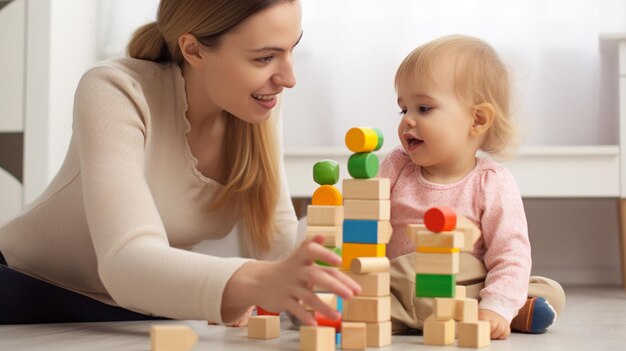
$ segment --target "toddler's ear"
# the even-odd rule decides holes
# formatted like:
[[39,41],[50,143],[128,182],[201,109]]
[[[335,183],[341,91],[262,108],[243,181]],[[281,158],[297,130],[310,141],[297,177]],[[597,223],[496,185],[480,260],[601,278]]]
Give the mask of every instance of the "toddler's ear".
[[478,136],[485,133],[489,129],[493,122],[495,117],[495,110],[492,104],[486,102],[471,106],[473,121],[469,135]]

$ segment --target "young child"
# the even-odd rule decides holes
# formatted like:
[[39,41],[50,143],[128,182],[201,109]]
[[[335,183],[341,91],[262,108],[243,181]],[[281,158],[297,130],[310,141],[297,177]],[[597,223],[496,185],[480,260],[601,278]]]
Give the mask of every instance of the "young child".
[[478,225],[483,234],[475,244],[473,252],[461,254],[457,285],[467,285],[467,296],[479,299],[479,319],[491,322],[491,339],[506,339],[512,330],[530,333],[544,333],[564,307],[565,297],[562,287],[552,280],[541,277],[529,277],[531,269],[531,253],[523,204],[517,184],[510,172],[489,158],[476,158],[477,150],[496,156],[503,154],[512,139],[514,128],[509,119],[509,80],[507,71],[494,50],[482,40],[464,36],[447,36],[421,46],[407,56],[396,72],[395,83],[402,118],[397,129],[402,146],[393,150],[382,163],[380,176],[391,178],[391,203],[393,234],[387,248],[387,255],[391,261],[392,318],[394,333],[409,328],[421,329],[425,318],[432,314],[432,299],[415,298],[415,247],[405,233],[406,224],[421,222],[426,210],[434,206],[449,206]]

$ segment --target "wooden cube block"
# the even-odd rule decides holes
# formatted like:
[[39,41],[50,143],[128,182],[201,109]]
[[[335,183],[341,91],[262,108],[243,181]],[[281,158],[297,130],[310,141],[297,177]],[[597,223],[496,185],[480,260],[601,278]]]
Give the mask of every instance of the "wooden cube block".
[[150,330],[151,344],[151,351],[186,351],[191,349],[198,341],[198,336],[191,328],[185,325],[152,325]]
[[458,321],[467,322],[474,322],[478,320],[478,302],[476,299],[468,298],[460,298],[456,297],[456,306],[454,315],[454,319]]
[[464,245],[461,251],[469,252],[473,252],[475,242],[481,235],[481,231],[476,224],[466,217],[464,216],[457,216],[457,224],[456,231],[462,232],[464,236]]
[[429,253],[417,252],[415,259],[415,272],[419,274],[455,274],[459,272],[459,252],[451,253]]
[[390,220],[390,200],[344,200],[344,219],[380,220]]
[[421,274],[416,274],[416,297],[454,297],[456,281],[456,276],[454,275]]
[[433,305],[433,313],[432,317],[436,320],[441,321],[446,321],[454,318],[457,310],[456,305],[456,299],[452,298],[435,298]]
[[371,178],[369,179],[344,179],[343,181],[342,190],[344,199],[378,200],[383,199],[390,199],[390,178]]
[[460,249],[464,247],[464,234],[459,231],[436,233],[426,230],[420,230],[416,232],[411,234],[415,237],[414,241],[416,248],[425,247],[454,248]]
[[386,249],[386,244],[371,244],[349,243],[344,243],[342,250],[342,266],[341,266],[343,270],[349,270],[351,263],[354,258],[361,257],[385,257]]
[[359,297],[354,297],[349,300],[343,300],[343,321],[376,322],[389,321],[390,317],[391,300],[389,296],[375,297],[367,297],[357,296]]
[[391,344],[392,328],[391,321],[383,321],[385,322],[366,323],[367,347],[381,347],[386,346]]
[[366,328],[366,324],[362,322],[343,322],[341,325],[341,331],[342,337],[341,342],[341,346],[343,350],[364,350],[367,346]]
[[446,321],[439,321],[431,316],[424,321],[423,329],[424,345],[449,345],[454,343],[455,337],[455,321],[451,319]]
[[384,272],[389,272],[390,268],[390,264],[387,257],[358,257],[353,259],[350,266],[351,271],[356,274],[362,274]]
[[346,272],[352,279],[360,285],[362,290],[360,296],[371,297],[386,296],[390,295],[390,272],[385,272],[362,274],[355,274],[351,272]]
[[[316,296],[324,303],[329,306],[333,309],[337,310],[337,295],[333,294],[334,293],[320,292],[316,292]],[[304,307],[307,311],[312,311],[315,310],[311,307],[305,304]]]
[[343,221],[343,242],[348,243],[360,243],[383,244],[387,244],[391,237],[393,230],[390,221],[366,220],[357,220],[349,219]]
[[307,226],[342,226],[344,218],[343,206],[323,206],[309,205],[307,208]]
[[248,338],[269,339],[278,338],[280,334],[280,316],[262,315],[264,316],[253,316],[249,317],[248,324]]
[[458,341],[458,346],[463,347],[481,348],[490,345],[490,323],[487,321],[477,321],[475,322],[458,322],[458,333],[457,337]]
[[300,350],[305,351],[335,351],[335,329],[330,327],[308,326],[300,326]]
[[455,295],[454,293],[455,298],[459,299],[466,298],[466,286],[456,285],[455,290]]
[[324,240],[323,245],[327,247],[342,247],[342,235],[343,231],[341,226],[307,226],[306,238],[308,239],[313,237],[317,235],[324,235]]

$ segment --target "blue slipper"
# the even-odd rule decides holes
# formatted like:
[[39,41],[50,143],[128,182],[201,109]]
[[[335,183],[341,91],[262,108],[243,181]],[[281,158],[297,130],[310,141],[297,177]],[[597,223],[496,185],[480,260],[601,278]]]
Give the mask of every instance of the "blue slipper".
[[517,331],[526,333],[537,334],[545,333],[550,326],[555,322],[557,316],[554,309],[544,297],[530,297],[526,302],[523,307],[519,310],[518,314],[513,320],[511,324],[511,329]]

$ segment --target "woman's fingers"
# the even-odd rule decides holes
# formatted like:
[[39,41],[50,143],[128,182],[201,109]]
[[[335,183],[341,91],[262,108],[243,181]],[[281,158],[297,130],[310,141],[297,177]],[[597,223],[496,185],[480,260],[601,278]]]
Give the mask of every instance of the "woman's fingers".
[[302,292],[301,301],[306,305],[324,315],[329,318],[334,320],[340,318],[340,315],[338,311],[325,303],[313,292],[309,290]]
[[339,280],[325,270],[321,267],[313,267],[312,273],[310,275],[311,280],[315,282],[315,286],[321,288],[322,291],[327,291],[335,294],[345,299],[349,299],[353,297],[354,293],[352,289],[348,286],[344,284]]
[[335,278],[351,289],[354,295],[357,295],[361,293],[361,286],[357,283],[350,277],[344,273],[336,269],[328,267],[319,267]]
[[300,320],[303,325],[315,326],[317,323],[312,313],[308,312],[298,301],[294,300],[288,304],[287,310],[293,315]]
[[302,254],[297,256],[303,259],[305,264],[310,264],[318,260],[326,262],[331,265],[336,266],[341,265],[341,257],[326,248],[322,244],[324,239],[322,235],[317,235],[309,241],[305,241],[301,246]]

